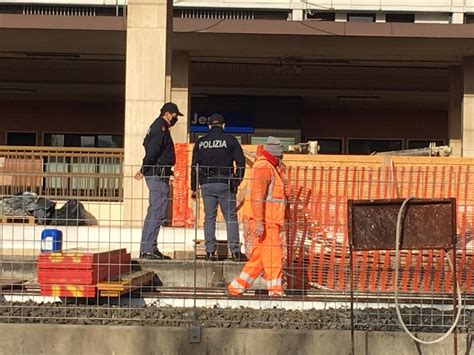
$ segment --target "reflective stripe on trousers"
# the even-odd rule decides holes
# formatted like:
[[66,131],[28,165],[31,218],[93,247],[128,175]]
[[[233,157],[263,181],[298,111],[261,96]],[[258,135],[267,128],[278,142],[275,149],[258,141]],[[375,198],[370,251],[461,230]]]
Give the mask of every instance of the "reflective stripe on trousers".
[[[240,294],[250,287],[253,281],[263,272],[264,279],[271,281],[271,287],[267,287],[270,294],[277,292],[281,295],[282,291],[281,281],[282,275],[282,260],[283,256],[279,225],[273,224],[265,225],[264,239],[260,242],[256,237],[254,240],[251,254],[249,260],[245,265],[240,276],[232,281],[228,288],[229,292],[234,295]],[[250,226],[251,230],[255,228],[252,220]]]
[[246,273],[242,271],[239,277],[235,278],[228,287],[229,292],[234,295],[241,294],[247,289],[250,288],[255,279],[251,277]]

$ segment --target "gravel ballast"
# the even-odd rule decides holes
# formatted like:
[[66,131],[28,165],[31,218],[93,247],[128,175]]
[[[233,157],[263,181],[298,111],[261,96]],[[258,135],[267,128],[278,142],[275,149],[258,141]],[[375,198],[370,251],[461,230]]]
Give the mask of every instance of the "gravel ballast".
[[[83,305],[56,303],[38,303],[31,301],[27,302],[6,302],[0,303],[0,322],[7,323],[35,323],[58,324],[99,325],[132,325],[155,326],[187,327],[194,322],[204,327],[235,328],[288,329],[314,330],[323,329],[350,330],[351,326],[349,309],[303,310],[287,310],[278,308],[257,310],[250,308],[195,308],[165,307],[152,305],[140,306]],[[424,332],[445,332],[452,324],[452,313],[431,308],[410,307],[403,310],[404,319],[411,331]],[[367,308],[362,310],[355,310],[355,318],[356,330],[389,331],[401,331],[394,308]],[[474,330],[474,310],[464,310],[459,323],[458,330],[462,332],[469,332]]]

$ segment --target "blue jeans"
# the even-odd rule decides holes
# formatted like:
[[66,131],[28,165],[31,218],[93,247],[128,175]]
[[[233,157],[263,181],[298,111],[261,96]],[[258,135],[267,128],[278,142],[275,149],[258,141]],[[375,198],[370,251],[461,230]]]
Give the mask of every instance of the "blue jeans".
[[145,176],[145,180],[149,190],[149,204],[143,228],[140,249],[140,253],[152,253],[157,247],[157,239],[159,232],[161,226],[167,222],[169,197],[168,198],[169,190],[169,185],[168,180],[164,180],[157,176]]
[[201,189],[204,207],[205,218],[204,223],[205,247],[207,252],[214,252],[216,249],[216,238],[215,234],[216,226],[217,206],[219,205],[222,213],[226,222],[227,232],[227,238],[231,252],[240,252],[239,237],[239,228],[237,219],[236,202],[236,194],[231,192],[228,184],[222,183],[209,183],[201,185]]

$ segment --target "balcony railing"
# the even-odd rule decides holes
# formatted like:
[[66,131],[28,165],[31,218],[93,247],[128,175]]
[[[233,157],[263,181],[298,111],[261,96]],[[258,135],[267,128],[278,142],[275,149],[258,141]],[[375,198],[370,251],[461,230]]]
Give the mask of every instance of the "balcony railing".
[[123,162],[123,149],[109,148],[20,147],[0,146],[0,194],[4,196],[17,194],[27,191],[33,192],[43,196],[59,199],[68,199],[72,197],[78,197],[82,200],[99,201],[121,201],[123,196],[122,170]]

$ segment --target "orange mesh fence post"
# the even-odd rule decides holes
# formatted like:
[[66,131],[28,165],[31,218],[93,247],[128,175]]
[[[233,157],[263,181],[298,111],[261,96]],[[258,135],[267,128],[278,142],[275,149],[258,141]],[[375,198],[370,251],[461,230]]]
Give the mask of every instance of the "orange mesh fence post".
[[344,202],[343,211],[343,222],[344,224],[343,229],[344,233],[342,245],[341,250],[341,257],[339,271],[338,282],[338,286],[340,290],[345,290],[345,267],[346,259],[348,244],[348,231],[346,222],[347,220],[347,205],[346,205],[348,197],[348,187],[349,171],[349,167],[346,167],[344,176],[345,176],[344,180],[343,195],[342,197]]
[[[434,261],[433,258],[433,251],[429,250],[426,255],[424,252],[423,256],[426,260],[426,267],[424,277],[424,289],[425,291],[429,291],[429,287],[431,282],[432,274],[432,266]],[[429,167],[425,167],[425,170],[423,174],[423,178],[424,180],[422,186],[422,196],[423,198],[427,198],[428,185],[429,175]]]
[[365,169],[366,168],[362,167],[360,173],[359,180],[358,178],[359,190],[359,194],[358,198],[360,199],[364,198],[364,185]]
[[372,197],[372,190],[373,180],[372,182],[373,176],[373,170],[371,169],[369,169],[367,175],[368,175],[367,192],[367,199],[373,198]]
[[[420,251],[417,256],[417,259],[415,265],[415,272],[413,278],[413,290],[418,293],[419,287],[419,282],[421,277],[422,271],[423,251]],[[416,179],[415,190],[415,196],[419,196],[420,187],[421,175],[421,169],[422,168],[418,167],[416,175],[417,175]]]
[[328,287],[332,289],[334,288],[336,271],[336,264],[337,242],[337,237],[339,230],[339,193],[340,171],[340,167],[337,167],[336,170],[335,193],[334,192],[335,198],[334,223],[333,232],[333,240],[331,248],[330,257],[330,262],[328,278]]
[[368,255],[369,255],[368,251],[363,251],[362,254],[362,258],[360,270],[359,275],[359,290],[361,291],[365,291],[366,289],[366,285],[367,267],[367,263]]
[[[384,291],[388,288],[387,281],[388,276],[389,278],[388,272],[391,259],[390,257],[390,253],[388,250],[384,250],[384,255],[382,267],[381,280],[380,282],[382,291]],[[388,195],[388,181],[390,176],[390,172],[388,167],[384,167],[385,173],[385,181],[379,180],[379,185],[383,184],[384,185],[383,192],[383,198],[387,199]],[[380,173],[378,177],[382,178],[382,173]],[[381,167],[380,170],[382,170]]]
[[[323,281],[322,280],[323,276],[324,258],[324,246],[326,237],[325,233],[321,233],[319,256],[317,284],[322,285]],[[323,187],[324,175],[325,170],[322,166],[320,176],[319,193],[320,199],[318,205],[319,205],[318,212],[319,217],[318,221],[322,227],[316,230],[321,231],[323,227],[322,215],[323,195],[323,191],[324,185]],[[315,239],[319,237],[318,233],[314,233],[316,234],[312,237]],[[313,246],[310,248],[312,249],[315,247]]]
[[406,255],[405,266],[402,278],[402,284],[401,289],[404,291],[408,291],[410,269],[411,269],[412,258],[412,254],[411,249]]
[[[324,254],[325,245],[326,241],[326,233],[322,232],[319,234],[321,235],[319,256],[318,275],[317,281],[319,285],[323,285],[323,272],[325,259]],[[317,236],[313,239],[314,242]]]
[[373,254],[372,267],[371,265],[370,283],[369,290],[372,291],[376,291],[377,289],[377,283],[378,267],[377,269],[379,257],[379,252],[374,250]]
[[178,143],[175,145],[176,163],[174,168],[173,189],[172,226],[193,226],[192,210],[189,206],[189,179],[188,148],[188,144]]
[[[378,272],[377,268],[379,252],[377,251],[373,251],[372,254],[372,263],[370,268],[369,285],[369,290],[372,291],[376,291],[377,289],[377,278]],[[372,198],[373,173],[373,169],[369,168],[367,172],[368,178],[367,185],[367,197],[368,199]]]
[[[368,251],[363,251],[361,255],[359,252],[359,256],[361,256],[362,257],[361,264],[358,274],[359,274],[359,290],[364,291],[366,288],[367,266],[367,260],[369,253]],[[363,191],[364,181],[365,169],[362,167],[359,172],[357,181],[353,182],[358,185],[357,194],[358,192],[358,197],[359,199],[363,198]]]
[[440,281],[441,279],[441,274],[443,270],[444,258],[444,254],[445,254],[444,250],[440,250],[439,254],[438,255],[438,261],[436,270],[434,278],[434,282],[433,287],[434,291],[437,292],[441,291]]
[[[333,230],[331,223],[331,212],[332,198],[333,194],[332,191],[333,183],[332,179],[333,173],[333,167],[330,167],[328,171],[328,176],[326,182],[326,199],[325,218],[325,222],[323,228],[323,232],[326,236],[326,242],[323,249],[324,251],[324,259],[327,269],[327,273],[324,274],[325,278],[324,285],[325,286],[329,285],[330,275],[334,266],[334,262],[331,262],[332,246],[335,237],[336,236],[332,235],[333,240],[329,240],[327,231]],[[328,253],[329,259],[325,258]]]
[[472,291],[471,285],[472,277],[472,271],[474,268],[474,256],[471,256],[471,266],[467,268],[466,283],[466,288],[465,292],[467,293],[471,293]]
[[420,275],[422,275],[422,270],[423,252],[421,249],[416,256],[415,267],[415,272],[413,278],[413,290],[414,292],[418,292],[420,288],[420,282],[421,280]]
[[[410,284],[412,272],[412,257],[413,251],[408,249],[406,257],[406,261],[403,275],[402,280],[402,287],[401,285],[403,291],[409,291]],[[404,188],[405,184],[403,184],[403,177],[405,177],[405,167],[403,167],[401,171],[401,177],[399,181],[402,181],[402,190],[401,192],[404,197],[408,197],[412,196],[412,185],[413,181],[412,174],[412,168],[408,174],[408,183],[406,188],[407,192],[405,196],[404,192],[405,190]]]
[[445,196],[445,183],[446,167],[444,166],[442,166],[441,171],[440,188],[440,193],[439,197],[444,198]]
[[424,287],[423,285],[423,290],[427,292],[430,290],[431,277],[432,273],[433,255],[432,251],[430,252],[424,252],[422,253],[423,257],[426,261],[425,271],[423,279]]
[[[449,267],[446,268],[445,269],[443,264],[443,268],[445,271],[445,276],[442,281],[443,281],[444,285],[444,290],[445,292],[449,292],[451,287],[451,278],[452,276],[451,271]],[[453,255],[448,255],[450,254],[448,251],[447,255],[448,254],[447,256],[451,258]],[[444,258],[444,250],[443,253],[443,263],[445,259]],[[456,250],[454,250],[454,255],[457,255],[456,254]],[[457,260],[453,260],[453,263],[457,262]],[[459,283],[459,278],[458,281]]]
[[386,291],[388,287],[387,283],[388,273],[388,269],[390,262],[390,255],[389,251],[384,251],[383,258],[383,262],[381,278],[380,282],[381,288],[382,291]]
[[[356,289],[357,287],[358,274],[360,269],[358,266],[359,256],[357,252],[353,252],[352,257],[352,264],[354,269],[353,274],[353,284]],[[356,187],[357,171],[357,167],[354,166],[352,170],[352,178],[349,180],[351,184],[351,199],[355,199],[356,195]]]
[[[458,279],[461,279],[463,271],[465,270],[466,266],[467,242],[466,238],[467,216],[467,204],[469,199],[468,194],[468,189],[470,173],[470,166],[466,166],[465,178],[464,201],[464,209],[462,226],[461,233],[461,246],[462,250],[461,257],[461,264],[459,268],[458,275]],[[470,254],[471,258],[471,266],[467,267],[466,276],[466,287],[465,292],[471,292],[471,284],[472,270],[474,266],[474,260],[472,246],[472,241]],[[471,239],[472,237],[472,229],[471,231]],[[471,216],[473,215],[471,210]],[[473,225],[471,222],[471,226]]]
[[318,199],[316,209],[317,214],[316,215],[316,219],[318,222],[322,222],[322,203],[323,191],[324,171],[325,173],[324,167],[320,167],[320,177],[318,193]]
[[434,166],[432,172],[432,189],[430,198],[435,198],[436,196],[436,184],[437,170],[437,166]]
[[375,199],[379,199],[381,195],[381,169],[382,168],[378,167],[377,172],[376,193]]

